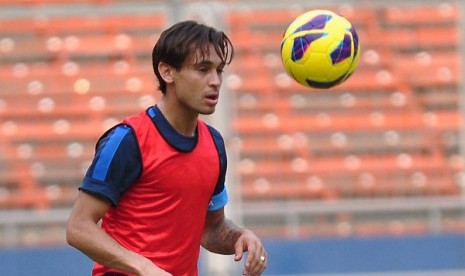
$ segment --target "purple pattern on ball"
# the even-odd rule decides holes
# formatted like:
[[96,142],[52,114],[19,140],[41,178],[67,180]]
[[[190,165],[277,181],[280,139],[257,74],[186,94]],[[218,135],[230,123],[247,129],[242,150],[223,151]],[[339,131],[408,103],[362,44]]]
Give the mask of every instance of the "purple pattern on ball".
[[331,15],[327,15],[321,14],[323,15],[318,15],[313,18],[305,24],[300,26],[300,27],[295,30],[294,33],[302,31],[318,29],[320,30],[324,29],[328,21],[329,22],[332,18],[332,16]]
[[296,61],[300,60],[305,54],[305,53],[312,42],[326,35],[323,33],[319,33],[317,34],[307,34],[304,36],[295,38],[294,40],[291,59],[295,62]]
[[346,78],[346,76],[344,75],[333,81],[325,82],[312,80],[307,78],[306,81],[307,84],[311,87],[319,89],[325,89],[330,88],[339,84],[345,80]]
[[345,34],[344,38],[334,51],[330,54],[333,65],[343,61],[351,56],[351,39],[350,35],[346,34]]
[[358,52],[359,44],[359,40],[358,35],[354,27],[353,26],[348,30],[351,32],[353,41],[354,43],[354,57],[357,56]]

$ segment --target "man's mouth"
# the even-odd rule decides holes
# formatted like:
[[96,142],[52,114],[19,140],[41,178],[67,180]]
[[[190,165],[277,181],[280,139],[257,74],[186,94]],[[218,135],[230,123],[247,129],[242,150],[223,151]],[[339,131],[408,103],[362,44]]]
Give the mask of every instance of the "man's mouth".
[[219,98],[218,94],[214,94],[206,96],[207,102],[208,104],[213,106],[217,104],[218,102],[218,98]]

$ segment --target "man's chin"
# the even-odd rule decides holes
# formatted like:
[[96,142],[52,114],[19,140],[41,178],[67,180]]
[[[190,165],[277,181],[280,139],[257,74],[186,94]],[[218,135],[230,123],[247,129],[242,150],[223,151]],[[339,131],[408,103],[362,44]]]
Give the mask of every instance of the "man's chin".
[[204,109],[199,112],[202,115],[210,115],[214,113],[215,111],[215,107],[210,108]]

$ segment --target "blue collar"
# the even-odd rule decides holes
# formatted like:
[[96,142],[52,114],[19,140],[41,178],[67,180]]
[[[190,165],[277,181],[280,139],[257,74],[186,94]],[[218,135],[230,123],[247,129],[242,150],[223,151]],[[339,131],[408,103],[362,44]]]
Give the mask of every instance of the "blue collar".
[[181,134],[176,131],[171,125],[157,106],[157,105],[147,108],[147,113],[151,118],[154,124],[166,142],[171,146],[177,150],[183,152],[189,152],[193,150],[197,144],[198,140],[198,129],[196,129],[194,137],[188,137]]

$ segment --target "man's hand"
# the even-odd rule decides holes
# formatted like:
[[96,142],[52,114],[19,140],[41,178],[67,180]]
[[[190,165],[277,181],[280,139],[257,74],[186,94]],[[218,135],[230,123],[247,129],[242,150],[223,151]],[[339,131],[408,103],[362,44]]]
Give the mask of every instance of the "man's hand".
[[267,266],[267,253],[260,240],[251,230],[243,229],[241,234],[238,239],[235,245],[235,256],[234,260],[239,261],[242,259],[245,252],[249,252],[247,258],[245,262],[245,267],[242,275],[251,276],[257,276],[263,273]]

